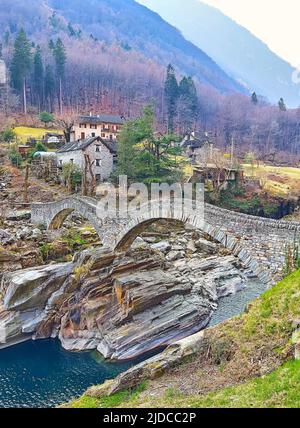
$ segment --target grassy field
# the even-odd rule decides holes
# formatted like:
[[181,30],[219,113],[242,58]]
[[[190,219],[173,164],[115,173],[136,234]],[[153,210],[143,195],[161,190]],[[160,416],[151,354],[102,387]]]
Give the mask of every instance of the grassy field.
[[294,350],[291,339],[293,331],[292,321],[300,318],[300,270],[291,275],[271,289],[250,305],[247,312],[207,331],[208,345],[210,352],[195,356],[193,360],[183,363],[158,379],[148,381],[132,392],[121,392],[110,397],[92,398],[85,396],[70,403],[67,407],[157,407],[161,408],[168,407],[180,408],[191,407],[296,407],[300,408],[300,362],[292,361]]
[[30,127],[20,126],[21,127],[16,127],[14,130],[16,134],[19,141],[23,143],[26,143],[29,138],[40,139],[42,139],[44,135],[48,132],[61,132],[61,131],[48,128],[49,129],[43,128],[34,128]]
[[260,165],[262,166],[252,168],[252,166],[244,163],[243,168],[246,176],[251,177],[253,176],[261,180],[261,184],[263,185],[264,189],[268,191],[275,196],[285,197],[289,195],[300,195],[300,168],[284,167],[280,167],[265,165]]

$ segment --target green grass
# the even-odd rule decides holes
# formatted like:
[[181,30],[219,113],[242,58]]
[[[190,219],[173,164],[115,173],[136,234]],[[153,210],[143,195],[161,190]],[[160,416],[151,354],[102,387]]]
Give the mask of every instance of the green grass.
[[179,392],[168,390],[162,398],[156,401],[151,401],[151,406],[165,407],[184,408],[188,407],[195,408],[300,408],[300,361],[292,361],[287,363],[269,375],[258,378],[244,384],[228,388],[202,396],[184,396]]
[[94,398],[86,396],[83,396],[77,400],[74,400],[65,407],[74,408],[114,408],[118,407],[122,404],[129,402],[134,401],[138,399],[141,393],[146,387],[146,383],[144,382],[132,391],[123,391],[118,393],[111,396],[107,396],[102,398]]
[[189,405],[197,407],[204,407],[247,408],[276,408],[274,407],[300,408],[300,361],[292,361],[287,363],[269,375],[255,379],[245,384],[225,389],[218,392],[209,394],[200,399],[195,397],[189,399]]

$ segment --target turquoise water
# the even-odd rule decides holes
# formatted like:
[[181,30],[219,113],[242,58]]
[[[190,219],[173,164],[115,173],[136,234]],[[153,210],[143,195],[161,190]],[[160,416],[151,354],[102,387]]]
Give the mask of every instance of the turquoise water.
[[[138,362],[146,358],[146,356],[137,361],[122,364],[99,361],[95,353],[73,353],[65,351],[57,340],[46,340],[35,342],[31,341],[0,351],[0,407],[53,407],[81,395],[89,386],[101,383],[105,380],[116,376]],[[210,325],[215,325],[244,311],[246,305],[265,291],[265,286],[257,281],[250,280],[246,289],[233,296],[226,297],[220,300],[218,310],[214,313]]]
[[29,341],[0,351],[0,407],[51,407],[79,396],[90,386],[111,378],[130,367],[130,363],[120,364],[104,362],[97,362],[92,353],[73,353],[64,351],[57,340]]
[[210,326],[214,326],[222,322],[235,316],[239,315],[245,311],[247,305],[263,294],[267,289],[266,285],[262,283],[257,279],[252,279],[247,282],[247,286],[242,290],[234,295],[227,296],[219,300],[219,305],[218,309],[214,313],[210,322]]

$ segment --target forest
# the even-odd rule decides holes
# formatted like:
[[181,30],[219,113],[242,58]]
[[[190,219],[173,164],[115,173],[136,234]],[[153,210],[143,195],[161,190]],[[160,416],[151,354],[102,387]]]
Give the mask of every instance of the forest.
[[[29,29],[26,11],[20,7],[25,3],[19,0],[14,11],[5,9],[12,14],[11,18],[5,16],[5,21],[10,23],[3,29],[1,41],[0,58],[6,62],[9,78],[9,85],[0,88],[0,126],[6,122],[8,116],[17,119],[23,114],[36,115],[43,111],[54,112],[60,114],[94,113],[101,112],[120,114],[129,119],[139,116],[146,105],[153,104],[155,108],[157,130],[165,132],[170,131],[180,135],[193,130],[200,130],[209,132],[215,143],[222,148],[229,146],[233,138],[237,152],[256,152],[258,156],[265,160],[276,157],[278,161],[286,161],[300,154],[300,109],[287,110],[283,99],[279,100],[278,105],[272,105],[264,98],[250,91],[246,92],[228,83],[226,90],[222,90],[211,82],[212,71],[209,79],[205,79],[202,68],[202,74],[189,74],[190,68],[180,67],[181,61],[168,66],[168,56],[162,58],[162,51],[156,55],[151,46],[151,58],[139,49],[137,42],[126,39],[121,40],[115,35],[109,40],[103,40],[51,10],[37,9],[35,31]],[[206,57],[202,56],[203,66],[208,67]],[[35,7],[41,8],[40,1],[34,1]],[[24,12],[22,20],[18,14]],[[0,27],[2,21],[0,14]]]

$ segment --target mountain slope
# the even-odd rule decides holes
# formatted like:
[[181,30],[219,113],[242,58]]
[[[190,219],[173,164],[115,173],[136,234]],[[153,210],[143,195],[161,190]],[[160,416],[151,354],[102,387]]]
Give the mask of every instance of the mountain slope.
[[69,30],[68,26],[69,22],[74,28],[79,28],[81,41],[85,38],[91,40],[97,39],[108,44],[116,44],[128,51],[128,55],[134,51],[165,67],[169,62],[173,63],[179,72],[194,76],[201,82],[211,86],[224,93],[243,92],[243,88],[231,78],[209,57],[200,49],[185,39],[178,30],[167,23],[158,15],[133,0],[76,0],[32,0],[29,8],[27,0],[17,0],[12,3],[10,0],[0,0],[0,29],[3,34],[8,30],[14,34],[21,25],[25,28],[30,37],[39,43],[42,37],[54,37],[58,34],[64,32],[68,35]]
[[143,4],[160,14],[165,19],[180,30],[186,38],[202,48],[209,55],[228,73],[248,86],[251,91],[256,91],[260,94],[266,96],[271,102],[277,102],[282,96],[290,107],[296,107],[300,105],[299,89],[292,81],[293,67],[272,52],[267,45],[241,26],[216,9],[197,0],[185,0],[184,4],[181,0],[138,0]]
[[99,39],[111,43],[118,42],[124,46],[131,47],[141,52],[146,56],[164,65],[170,62],[177,66],[183,72],[195,76],[201,81],[225,92],[241,90],[238,84],[226,75],[203,51],[184,39],[180,32],[162,19],[155,13],[132,0],[87,0],[83,2],[79,0],[48,0],[49,5],[55,9],[68,20],[76,24]]

